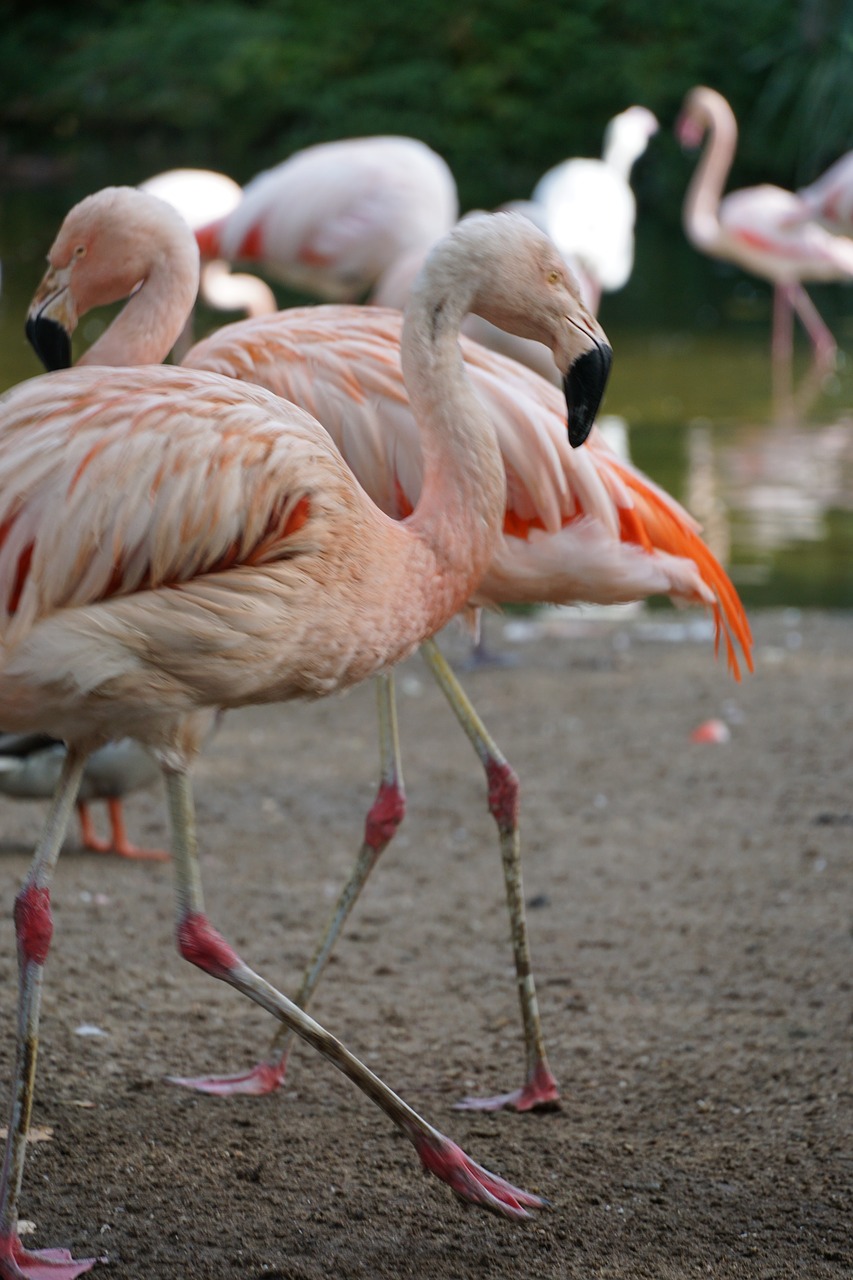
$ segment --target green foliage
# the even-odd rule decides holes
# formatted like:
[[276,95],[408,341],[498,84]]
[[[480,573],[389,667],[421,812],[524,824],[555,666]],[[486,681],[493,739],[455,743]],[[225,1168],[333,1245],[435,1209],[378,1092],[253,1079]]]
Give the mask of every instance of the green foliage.
[[460,185],[463,207],[488,206],[527,193],[544,170],[570,154],[599,154],[605,121],[631,102],[644,102],[665,125],[655,145],[656,162],[637,173],[642,197],[662,210],[677,209],[688,169],[669,133],[684,93],[696,82],[711,83],[729,97],[741,122],[743,141],[733,182],[769,180],[792,186],[819,157],[827,162],[853,143],[853,98],[849,93],[853,46],[850,15],[843,0],[803,0],[797,9],[766,0],[557,0],[522,5],[516,0],[409,0],[405,4],[359,5],[327,0],[214,0],[207,4],[167,0],[91,0],[84,8],[49,0],[36,6],[14,3],[0,38],[0,146],[7,156],[44,152],[131,182],[166,164],[212,165],[243,180],[302,146],[324,139],[387,132],[420,136],[447,157]]

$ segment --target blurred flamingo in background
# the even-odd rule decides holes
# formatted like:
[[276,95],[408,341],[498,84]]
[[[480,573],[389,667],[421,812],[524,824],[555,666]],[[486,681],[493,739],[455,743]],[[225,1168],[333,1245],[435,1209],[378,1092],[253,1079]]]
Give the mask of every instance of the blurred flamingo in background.
[[410,251],[428,249],[451,228],[459,215],[456,184],[446,162],[422,141],[407,137],[376,136],[321,143],[295,153],[284,162],[256,176],[243,190],[239,205],[221,218],[210,218],[196,233],[203,257],[257,263],[288,286],[331,300],[355,300],[364,296],[386,269]]
[[[204,911],[188,770],[215,710],[328,695],[389,668],[461,609],[485,570],[501,526],[507,484],[493,426],[467,378],[457,347],[459,322],[471,306],[550,342],[565,376],[572,443],[580,445],[590,429],[608,364],[554,246],[523,219],[506,216],[468,219],[436,248],[410,301],[401,347],[406,383],[425,447],[422,495],[408,520],[394,522],[371,501],[318,421],[264,389],[210,373],[171,366],[103,369],[96,361],[117,347],[114,326],[83,356],[88,365],[33,379],[7,392],[0,405],[0,718],[14,731],[46,732],[67,742],[68,749],[48,821],[14,911],[20,972],[17,1055],[0,1195],[0,1273],[8,1280],[74,1280],[96,1260],[75,1261],[65,1250],[25,1251],[18,1236],[18,1208],[31,1110],[42,978],[52,930],[49,886],[88,753],[127,732],[154,751],[165,777],[173,837],[179,945],[183,957],[252,998],[302,1036],[357,1084],[411,1140],[423,1164],[464,1199],[517,1220],[544,1203],[479,1167],[407,1105],[324,1029],[250,969],[213,927]],[[197,272],[197,250],[191,239],[180,272],[152,260],[152,245],[130,239],[121,191],[105,196],[122,227],[124,256],[108,289],[123,281],[133,293],[116,323],[132,352],[162,360],[187,316],[184,307],[170,319],[156,304],[168,300],[172,278]],[[63,354],[53,330],[76,322],[75,286],[98,253],[85,211],[54,243],[28,328],[36,343],[47,328],[55,360]],[[182,218],[162,201],[130,189],[129,202],[141,201],[182,237],[191,235]],[[155,355],[147,312],[152,301],[160,346]]]
[[[462,340],[466,368],[495,425],[507,475],[509,497],[496,554],[472,598],[475,603],[633,600],[656,592],[709,605],[725,632],[731,662],[737,663],[728,630],[749,655],[749,629],[733,586],[697,534],[697,526],[680,506],[592,435],[585,449],[575,452],[564,448],[560,393],[521,365]],[[333,434],[348,462],[378,505],[394,518],[406,518],[419,499],[424,464],[419,433],[410,408],[400,368],[401,315],[384,309],[339,306],[298,309],[226,327],[189,352],[187,363],[259,383],[311,409]],[[60,322],[65,359],[81,296],[97,306],[88,277],[113,294],[132,287],[123,267],[137,241],[163,262],[174,258],[174,269],[152,284],[150,276],[128,305],[153,288],[147,304],[155,313],[172,304],[178,323],[183,302],[167,282],[193,263],[194,246],[156,206],[126,194],[120,212],[111,207],[116,197],[105,192],[69,213],[50,258],[85,237],[88,254],[74,265]],[[528,1058],[528,1076],[522,1089],[485,1103],[523,1108],[553,1104],[559,1096],[545,1057],[529,955],[521,881],[517,777],[475,713],[433,642],[423,652],[486,770],[490,808],[499,828]],[[403,818],[404,800],[390,677],[380,682],[382,780],[354,874],[300,991],[299,1001],[306,1001],[362,884]],[[139,336],[153,327],[137,314],[130,332],[120,314],[110,327],[122,329],[120,342],[104,334],[112,359],[156,358]],[[265,1092],[284,1076],[284,1055],[236,1081],[201,1083],[221,1091]],[[39,343],[46,323],[51,351],[58,344],[38,299],[30,313]],[[583,328],[603,341],[600,329],[576,299],[574,315]]]
[[546,172],[536,185],[531,198],[533,206],[542,210],[542,225],[567,259],[577,259],[590,285],[592,310],[597,313],[602,291],[617,291],[626,285],[633,267],[636,202],[630,183],[631,170],[660,126],[656,118],[645,106],[633,105],[611,119],[606,128],[601,159],[571,157]]
[[[163,172],[140,183],[140,188],[172,205],[183,217],[194,232],[214,218],[223,218],[239,204],[242,198],[242,189],[238,183],[223,173],[206,169],[182,168]],[[249,316],[266,314],[277,310],[277,301],[269,285],[258,277],[244,273],[233,273],[225,260],[213,258],[202,263],[199,285],[199,294],[203,302],[215,310],[244,312]],[[175,345],[177,356],[184,354],[193,341],[191,317]]]
[[798,195],[803,202],[809,216],[832,232],[849,237],[853,236],[853,150],[840,157],[823,175],[806,187],[799,190]]
[[710,137],[685,197],[683,216],[686,237],[704,253],[730,262],[774,284],[774,305],[772,352],[775,365],[790,364],[793,343],[792,316],[796,312],[811,340],[816,365],[824,370],[833,366],[837,343],[804,288],[802,281],[836,281],[853,279],[853,242],[804,219],[807,209],[802,198],[792,192],[767,184],[722,194],[734,157],[737,140],[737,124],[729,103],[713,89],[698,85],[686,96],[676,128],[678,138],[686,147],[698,148],[707,132]]

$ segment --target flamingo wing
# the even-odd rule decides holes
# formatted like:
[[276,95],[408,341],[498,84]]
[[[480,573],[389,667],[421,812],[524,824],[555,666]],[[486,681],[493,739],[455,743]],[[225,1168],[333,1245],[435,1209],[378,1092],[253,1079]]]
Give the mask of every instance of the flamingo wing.
[[[230,383],[215,376],[168,367],[111,370],[108,382],[101,368],[79,368],[39,377],[14,388],[0,400],[3,428],[0,438],[0,629],[9,644],[56,610],[182,583],[235,566],[255,566],[296,554],[307,534],[299,532],[312,513],[311,481],[353,488],[346,469],[323,429],[304,412],[256,388]],[[114,501],[117,477],[127,486],[122,503]]]
[[[709,605],[726,637],[730,662],[737,667],[731,636],[742,646],[748,665],[751,640],[746,616],[726,573],[701,539],[696,521],[673,499],[630,464],[622,463],[595,431],[583,449],[571,450],[566,439],[564,402],[558,389],[516,362],[462,338],[461,344],[469,376],[489,409],[506,468],[508,493],[503,533],[491,565],[476,594],[476,603],[571,602],[612,603],[659,593]],[[398,519],[407,516],[417,503],[423,477],[420,436],[410,410],[399,364],[400,313],[391,310],[342,306],[297,309],[224,327],[192,348],[185,363],[255,382],[306,407],[327,428],[359,481],[382,511]]]

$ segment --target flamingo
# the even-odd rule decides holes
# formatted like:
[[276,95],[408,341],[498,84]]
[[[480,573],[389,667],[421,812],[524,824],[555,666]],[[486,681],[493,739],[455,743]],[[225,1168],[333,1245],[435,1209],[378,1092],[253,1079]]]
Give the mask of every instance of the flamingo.
[[196,232],[203,256],[259,263],[285,284],[329,300],[353,300],[365,294],[389,266],[411,250],[429,248],[452,228],[459,212],[455,181],[445,161],[424,143],[409,137],[377,136],[321,143],[297,152],[281,164],[256,176],[243,190],[241,203],[225,217],[213,218]]
[[[602,290],[615,291],[627,284],[633,266],[636,201],[630,186],[630,171],[659,127],[656,117],[644,106],[632,106],[612,119],[606,128],[602,160],[573,158],[549,170],[538,182],[531,199],[511,201],[502,209],[522,213],[553,238],[577,281],[581,295],[592,314],[598,313]],[[463,331],[484,346],[512,357],[551,381],[555,380],[554,364],[545,346],[503,331],[476,315],[467,316]],[[376,305],[403,308],[410,285],[417,276],[427,250],[423,243],[401,255],[385,267],[373,286],[371,301]]]
[[[132,791],[150,785],[159,776],[156,762],[142,746],[127,737],[117,742],[107,743],[88,758],[76,801],[83,848],[94,852],[111,853],[130,859],[165,860],[170,856],[165,851],[137,846],[128,837],[124,820],[122,797]],[[0,793],[19,799],[47,799],[55,793],[65,752],[64,744],[48,735],[36,733],[0,734]],[[110,839],[104,840],[96,836],[89,808],[92,801],[107,802],[110,825]]]
[[653,113],[643,106],[633,105],[611,119],[605,130],[602,159],[572,158],[562,162],[545,173],[535,186],[531,199],[533,206],[541,210],[545,228],[565,256],[577,259],[589,282],[592,310],[597,312],[602,291],[617,291],[627,283],[633,267],[636,202],[630,183],[631,170],[660,126]]
[[[656,592],[709,605],[749,653],[749,630],[736,594],[724,572],[697,535],[697,526],[682,508],[605,445],[594,431],[585,449],[574,453],[562,447],[559,392],[520,366],[463,340],[466,367],[497,428],[509,482],[510,500],[496,554],[472,601],[477,604],[633,600]],[[405,517],[418,502],[423,466],[417,426],[409,406],[399,361],[402,321],[398,312],[348,306],[306,308],[232,325],[195,347],[185,361],[257,383],[308,405],[332,432],[364,487],[389,516]],[[52,266],[34,300],[28,326],[37,346],[59,363],[69,359],[71,334],[85,297],[87,307],[97,303],[87,281],[92,274],[111,296],[134,290],[137,273],[148,274],[139,260],[122,276],[136,242],[170,268],[169,275],[134,292],[130,305],[161,314],[168,277],[182,278],[181,262],[194,254],[185,232],[160,218],[160,208],[135,194],[110,192],[89,198],[69,213],[49,256]],[[431,641],[422,651],[486,770],[490,808],[498,824],[529,1069],[523,1088],[475,1104],[525,1109],[555,1105],[560,1096],[545,1055],[529,952],[521,884],[517,778]],[[299,991],[298,1004],[306,1003],[362,884],[401,822],[405,808],[391,678],[379,681],[381,781],[354,873]],[[123,312],[103,338],[112,357],[139,361],[158,357],[145,337],[154,327],[138,310],[130,328]],[[194,1082],[211,1091],[265,1093],[282,1081],[287,1057],[275,1051],[275,1059],[236,1080]],[[68,262],[77,243],[86,243],[87,254],[57,279],[56,267]],[[590,318],[590,332],[601,332]]]
[[[0,1196],[0,1277],[73,1280],[97,1260],[74,1260],[65,1248],[32,1253],[22,1247],[16,1227],[33,1085],[42,977],[51,935],[50,882],[88,753],[107,740],[130,735],[153,751],[165,776],[176,881],[178,946],[183,957],[247,995],[298,1033],[355,1082],[411,1140],[423,1164],[464,1199],[515,1220],[527,1216],[543,1202],[480,1167],[408,1106],[329,1033],[246,965],[205,916],[188,769],[216,709],[329,695],[390,667],[461,608],[485,570],[500,528],[507,484],[493,428],[466,376],[457,346],[458,326],[469,307],[549,341],[565,374],[572,444],[581,444],[591,425],[609,363],[554,247],[522,219],[504,215],[469,219],[437,246],[410,301],[402,347],[406,383],[427,455],[421,497],[407,521],[393,521],[371,501],[318,421],[266,390],[204,371],[168,366],[103,369],[96,362],[116,338],[106,333],[87,354],[92,362],[24,382],[0,399],[0,721],[14,731],[47,732],[69,746],[41,840],[14,909],[19,961],[18,1048]],[[93,247],[85,236],[66,241],[64,260],[55,248],[42,296],[48,323],[71,314],[69,284]],[[149,286],[155,295],[173,272],[156,262],[116,323],[133,323]],[[185,310],[170,325],[159,316],[161,348],[168,349],[186,317]],[[176,227],[186,225],[168,205],[155,202]]]
[[[224,218],[240,203],[243,193],[239,184],[225,174],[205,169],[181,168],[165,171],[153,176],[139,184],[140,188],[172,205],[185,219],[194,232],[210,222],[211,218]],[[211,259],[202,264],[198,294],[209,307],[217,310],[245,312],[249,317],[277,311],[275,295],[267,283],[254,275],[232,272],[228,263],[221,259]],[[192,323],[190,318],[176,344],[177,351],[183,354],[193,342]]]
[[853,236],[853,151],[849,151],[832,164],[826,172],[813,182],[798,192],[808,216],[818,222],[831,232],[849,237]]
[[697,148],[707,132],[710,138],[687,192],[682,215],[686,234],[695,247],[708,255],[734,262],[744,270],[768,280],[774,287],[772,354],[775,365],[789,364],[792,353],[792,314],[797,314],[811,340],[816,366],[822,369],[832,367],[838,345],[801,282],[849,280],[853,275],[853,240],[833,235],[807,218],[808,210],[803,200],[792,192],[767,184],[731,192],[723,198],[723,187],[734,157],[737,139],[737,124],[730,105],[717,91],[700,85],[688,93],[675,129],[683,146]]

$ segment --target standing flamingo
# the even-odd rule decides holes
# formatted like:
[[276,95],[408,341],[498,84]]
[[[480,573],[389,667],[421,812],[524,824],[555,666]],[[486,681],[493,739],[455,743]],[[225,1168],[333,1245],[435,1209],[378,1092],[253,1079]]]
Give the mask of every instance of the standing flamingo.
[[[393,521],[368,498],[319,422],[269,392],[209,373],[173,367],[118,368],[82,367],[43,376],[14,388],[0,400],[0,720],[12,730],[46,731],[68,743],[68,753],[43,836],[15,907],[20,975],[18,1050],[0,1198],[0,1274],[6,1280],[77,1277],[96,1260],[75,1261],[65,1250],[24,1251],[16,1229],[32,1095],[41,983],[51,935],[50,881],[87,754],[118,735],[131,735],[154,751],[166,779],[177,887],[179,949],[185,958],[249,996],[301,1035],[352,1079],[411,1140],[424,1164],[464,1199],[517,1219],[543,1202],[485,1171],[421,1118],[326,1031],[250,969],[213,927],[204,913],[188,770],[214,709],[327,695],[389,668],[460,609],[488,565],[503,515],[506,482],[493,428],[468,381],[457,345],[458,326],[470,306],[549,341],[566,376],[572,442],[579,445],[590,428],[608,363],[586,324],[558,253],[523,220],[508,216],[471,218],[437,247],[410,302],[402,348],[405,377],[426,452],[422,497],[407,521]],[[69,283],[93,246],[83,235],[67,243],[63,261],[54,253],[45,316],[70,318]]]
[[[475,603],[592,601],[606,603],[660,593],[711,605],[719,626],[728,626],[749,654],[749,630],[734,589],[681,507],[592,436],[586,449],[574,453],[563,446],[559,393],[519,365],[462,340],[467,369],[497,428],[508,479],[509,501],[496,554],[474,597]],[[332,306],[295,310],[230,326],[194,349],[186,360],[260,384],[313,408],[335,436],[350,465],[379,506],[395,518],[405,517],[417,503],[423,472],[421,445],[400,369],[401,316],[380,309]],[[188,303],[168,283],[190,274],[196,251],[182,224],[161,216],[162,206],[135,193],[111,190],[89,198],[69,213],[49,255],[52,265],[30,308],[29,332],[51,360],[67,362],[81,298],[96,306],[92,280],[110,297],[133,292],[132,300],[84,359],[152,360],[162,355],[150,341],[172,297],[172,331]],[[422,652],[486,769],[490,809],[498,823],[527,1053],[527,1077],[522,1088],[475,1105],[527,1108],[555,1105],[560,1095],[547,1063],[535,994],[521,885],[517,778],[431,641]],[[356,867],[300,990],[298,1002],[307,1000],[362,884],[403,817],[404,801],[391,678],[379,681],[381,781]],[[265,1092],[282,1080],[287,1056],[275,1049],[275,1060],[236,1080],[200,1082],[213,1091]],[[171,270],[153,279],[134,247],[140,246]],[[601,331],[577,303],[577,316],[594,336]],[[74,247],[84,243],[86,256],[74,259]]]
[[796,312],[812,342],[816,365],[822,369],[832,367],[838,345],[803,286],[803,281],[832,281],[853,279],[853,241],[833,235],[814,223],[803,219],[807,207],[795,193],[766,184],[722,195],[737,144],[737,124],[729,103],[713,89],[702,86],[692,89],[685,99],[675,131],[683,145],[696,148],[707,132],[710,139],[690,184],[684,204],[683,217],[686,236],[703,253],[730,261],[774,285],[774,308],[772,352],[775,365],[790,363],[793,339],[792,316]]
[[322,143],[297,152],[281,164],[256,176],[243,190],[241,203],[225,217],[213,219],[196,233],[203,256],[258,263],[285,284],[329,300],[354,300],[364,295],[392,263],[413,249],[426,250],[451,229],[459,213],[455,182],[445,161],[421,141],[407,137],[377,136]]
[[636,201],[630,185],[631,170],[660,126],[653,113],[643,106],[634,105],[614,117],[607,125],[601,159],[573,158],[562,162],[543,175],[532,192],[532,205],[541,209],[545,228],[564,255],[578,260],[587,277],[592,294],[591,307],[597,312],[602,291],[617,291],[626,285],[633,267]]
[[[749,630],[735,591],[682,508],[592,435],[585,449],[574,453],[563,446],[559,393],[519,365],[462,340],[466,367],[497,428],[509,483],[509,502],[496,554],[474,597],[476,602],[614,602],[660,593],[711,605],[719,625],[727,625],[749,654]],[[186,360],[261,384],[299,402],[310,403],[334,435],[348,461],[377,504],[395,518],[405,517],[419,499],[423,466],[417,426],[410,410],[400,367],[401,316],[390,311],[338,306],[306,308],[229,326],[196,347]],[[38,346],[46,331],[49,350],[67,361],[79,294],[95,302],[86,280],[93,274],[112,295],[133,288],[134,275],[122,276],[134,240],[147,245],[160,261],[179,260],[193,257],[193,246],[135,193],[124,193],[120,212],[113,209],[119,195],[110,192],[89,198],[69,213],[49,257],[53,264],[68,262],[75,244],[85,242],[88,254],[59,278],[51,268],[31,307],[30,328]],[[491,810],[499,829],[527,1051],[528,1075],[522,1088],[486,1103],[520,1108],[553,1105],[560,1096],[547,1064],[535,996],[521,887],[517,779],[432,642],[422,651],[486,769]],[[362,884],[403,817],[404,800],[390,676],[379,680],[382,778],[356,868],[300,990],[298,1002],[306,1001]],[[213,1091],[263,1092],[275,1087],[284,1077],[285,1054],[237,1080],[202,1082]],[[143,337],[153,327],[138,313],[130,329],[121,314],[112,324],[121,326],[121,343],[104,334],[112,352],[133,359],[154,357]],[[133,296],[155,289],[147,305],[157,315],[165,305],[166,280],[147,284]]]

